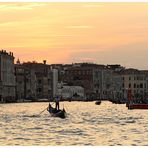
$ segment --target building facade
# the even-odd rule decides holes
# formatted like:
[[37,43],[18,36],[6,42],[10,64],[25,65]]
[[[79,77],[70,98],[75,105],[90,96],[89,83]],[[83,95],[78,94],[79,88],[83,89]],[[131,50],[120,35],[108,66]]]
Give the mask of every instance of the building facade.
[[101,97],[102,87],[102,81],[103,83],[102,76],[102,69],[106,68],[105,67],[104,65],[93,64],[89,63],[75,63],[77,64],[70,65],[66,65],[66,67],[64,67],[64,70],[62,78],[63,78],[63,82],[67,83],[67,85],[72,86],[80,86],[84,88],[85,94],[87,100],[95,100],[99,97]]
[[113,92],[112,90],[112,96],[111,100],[118,101],[125,101],[127,99],[127,95],[126,97],[125,94],[123,92],[123,82],[124,84],[123,79],[122,75],[121,75],[117,72],[114,71],[113,74],[113,85],[112,83],[113,87],[112,85],[113,89],[112,87]]
[[14,102],[15,100],[15,84],[14,67],[14,57],[12,52],[8,53],[8,52],[5,51],[7,50],[1,50],[0,53],[0,101],[3,102]]
[[57,93],[58,91],[57,95],[61,97],[61,100],[66,101],[84,101],[85,99],[85,97],[84,88],[80,86],[71,86],[63,85],[63,86],[58,88]]
[[142,71],[140,71],[136,69],[127,69],[123,71],[121,75],[123,80],[123,90],[122,88],[124,96],[127,97],[127,93],[128,89],[131,89],[132,95],[134,99],[143,99],[145,98],[146,86],[146,78]]
[[43,60],[43,63],[23,63],[23,66],[27,68],[31,71],[32,75],[34,72],[35,77],[34,75],[34,81],[35,85],[34,90],[35,88],[35,96],[38,101],[38,99],[51,98],[53,94],[52,93],[53,89],[52,91],[52,73],[50,65],[47,65],[45,60],[44,62]]
[[16,100],[21,102],[25,99],[28,99],[35,100],[36,96],[36,76],[34,70],[23,66],[22,64],[18,63],[16,64],[15,65],[15,73],[16,89]]
[[43,62],[45,63],[29,62],[20,64],[20,63],[15,65],[16,86],[16,94],[17,99],[28,99],[33,101],[37,101],[40,99],[48,99],[52,97],[53,96],[52,83],[52,72],[49,65],[46,64],[46,61]]

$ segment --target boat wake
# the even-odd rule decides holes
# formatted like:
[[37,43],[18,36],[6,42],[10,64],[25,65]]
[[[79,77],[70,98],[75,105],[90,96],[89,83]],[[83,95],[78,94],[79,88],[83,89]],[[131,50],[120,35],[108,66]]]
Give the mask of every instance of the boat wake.
[[23,117],[29,117],[33,118],[36,117],[40,117],[40,115],[23,115]]

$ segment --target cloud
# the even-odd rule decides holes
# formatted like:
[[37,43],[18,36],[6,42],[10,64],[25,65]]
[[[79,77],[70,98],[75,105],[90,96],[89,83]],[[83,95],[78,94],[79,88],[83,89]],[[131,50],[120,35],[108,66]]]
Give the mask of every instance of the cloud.
[[[0,41],[1,48],[5,48],[7,49],[12,48],[12,51],[22,54],[21,58],[28,59],[34,57],[35,60],[46,58],[52,63],[56,62],[71,61],[70,57],[80,60],[93,60],[102,61],[102,63],[109,63],[120,62],[128,64],[130,61],[142,66],[142,62],[143,60],[143,65],[147,63],[147,50],[148,45],[143,43],[138,45],[135,43],[140,42],[147,41],[148,27],[148,20],[147,22],[148,14],[148,4],[140,4],[142,3],[134,4],[125,4],[95,3],[31,3],[17,3],[0,3],[0,32],[1,36]],[[125,43],[130,45],[125,46]]]
[[89,29],[93,28],[93,26],[81,25],[71,25],[73,26],[68,26],[65,28],[76,29]]
[[76,57],[72,59],[72,62],[77,63],[81,63],[82,61],[82,63],[86,62],[91,63],[97,63],[95,58],[89,57]]
[[6,3],[8,4],[2,3],[0,5],[0,11],[9,11],[16,10],[14,11],[19,10],[20,12],[20,10],[24,11],[25,10],[30,10],[34,8],[43,6],[46,4],[42,3],[17,3],[13,2],[15,3]]
[[82,5],[82,7],[87,8],[100,8],[105,6],[102,4],[94,3],[96,4],[88,4]]
[[73,37],[75,35],[65,34],[56,34],[58,35],[54,34],[50,36],[53,37]]
[[[14,26],[17,22],[17,24],[21,24],[28,21],[29,22],[34,22],[32,21],[41,19],[41,16],[39,16],[43,13],[41,13],[44,5],[46,4],[42,3],[17,3],[13,2],[15,3],[0,3],[0,25],[5,25],[10,27],[7,28],[12,28],[11,25],[13,25],[14,22]],[[37,10],[39,11],[36,11]],[[4,24],[5,23],[7,24]]]

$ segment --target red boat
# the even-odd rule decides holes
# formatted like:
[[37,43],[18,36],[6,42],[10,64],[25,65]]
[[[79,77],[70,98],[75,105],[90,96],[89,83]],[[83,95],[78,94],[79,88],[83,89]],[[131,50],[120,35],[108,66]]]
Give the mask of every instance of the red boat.
[[129,101],[130,102],[126,103],[126,107],[128,107],[128,109],[148,109],[148,103],[133,103],[133,100],[131,91],[129,88],[128,93],[128,99]]
[[128,109],[148,109],[148,104],[127,104]]

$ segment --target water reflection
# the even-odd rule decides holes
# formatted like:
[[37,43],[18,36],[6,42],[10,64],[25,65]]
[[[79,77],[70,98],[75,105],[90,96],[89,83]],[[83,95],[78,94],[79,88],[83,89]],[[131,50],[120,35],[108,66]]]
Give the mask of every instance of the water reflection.
[[50,116],[48,112],[45,111],[44,113],[40,114],[43,109],[47,107],[48,103],[31,103],[9,104],[0,104],[0,128],[1,126],[0,135],[0,145],[26,145],[24,146],[33,145],[42,145],[40,146],[48,145],[52,146],[53,145],[88,145],[92,146],[113,145],[148,145],[147,125],[148,121],[148,110],[128,110],[124,104],[117,105],[109,102],[103,102],[99,106],[92,102],[62,102],[61,107],[63,103],[68,113],[68,117],[66,119],[54,118]]

